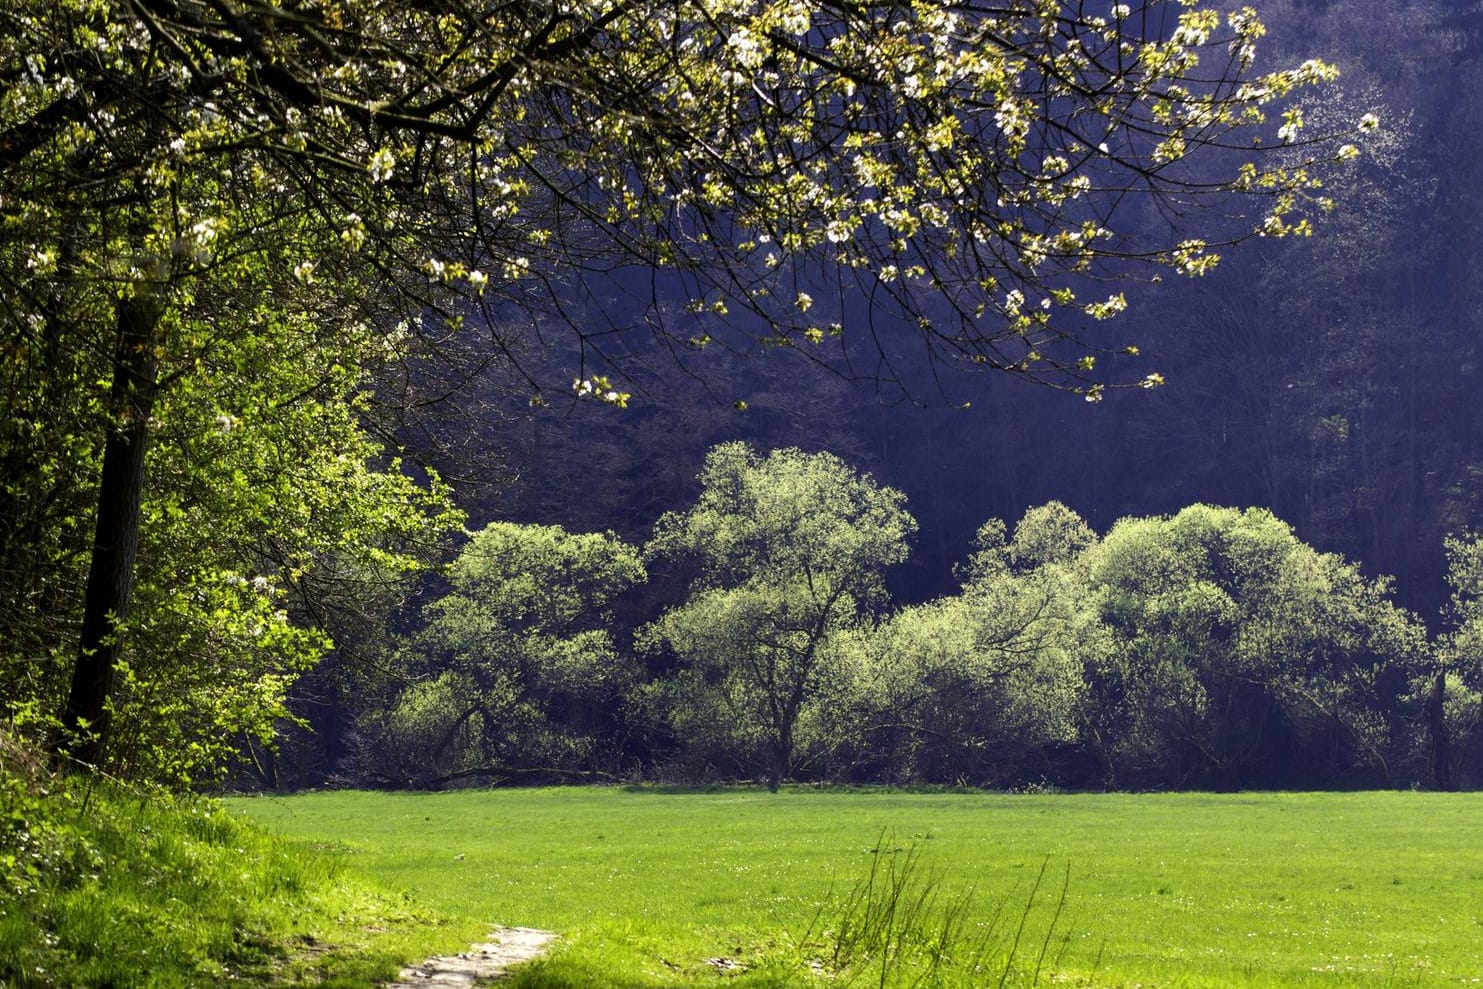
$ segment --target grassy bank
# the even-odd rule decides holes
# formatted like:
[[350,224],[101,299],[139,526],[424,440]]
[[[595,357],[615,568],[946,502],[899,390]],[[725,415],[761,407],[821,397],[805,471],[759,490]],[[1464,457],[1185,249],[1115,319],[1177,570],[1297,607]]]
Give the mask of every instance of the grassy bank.
[[[232,810],[317,848],[329,843],[353,866],[430,907],[479,921],[551,927],[567,938],[558,957],[523,974],[521,985],[642,988],[675,985],[775,985],[808,983],[845,915],[848,890],[884,855],[894,863],[916,850],[919,874],[939,875],[939,920],[967,902],[954,933],[955,949],[977,965],[937,971],[938,982],[993,985],[1008,965],[1008,984],[1057,981],[1113,987],[1444,987],[1483,985],[1483,796],[1397,793],[1232,795],[1010,795],[786,790],[781,793],[600,789],[549,789],[443,794],[329,793],[228,801]],[[1061,875],[1070,869],[1065,908],[1057,915]],[[1048,861],[1048,878],[1032,898],[1034,879]]]
[[419,956],[427,945],[466,944],[470,925],[437,925],[412,902],[379,892],[345,869],[342,858],[320,854],[310,845],[270,837],[210,801],[21,777],[0,773],[0,985],[7,989],[108,987],[331,986],[362,988],[395,973],[402,958]]

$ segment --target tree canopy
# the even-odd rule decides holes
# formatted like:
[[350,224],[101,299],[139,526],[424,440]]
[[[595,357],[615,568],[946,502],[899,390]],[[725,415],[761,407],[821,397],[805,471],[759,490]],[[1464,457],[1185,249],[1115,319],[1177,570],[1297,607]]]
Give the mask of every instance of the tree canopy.
[[713,721],[709,731],[697,724],[697,734],[750,736],[758,752],[740,752],[741,760],[756,759],[774,789],[795,769],[800,723],[816,709],[828,677],[830,639],[884,602],[883,570],[905,559],[915,524],[900,493],[858,474],[833,455],[784,448],[761,457],[741,442],[716,447],[706,459],[701,497],[690,510],[661,517],[648,551],[652,557],[688,558],[697,572],[688,598],[658,619],[646,632],[651,644],[667,646],[690,666],[695,705],[683,714],[688,721]]
[[[361,779],[381,784],[422,785],[458,778],[496,778],[526,769],[568,765],[592,745],[593,724],[603,721],[633,678],[609,631],[612,599],[646,576],[636,550],[609,534],[571,534],[557,526],[493,523],[474,534],[447,572],[449,591],[425,606],[423,628],[404,642],[398,666],[410,682],[385,705],[360,718],[361,747],[355,771]],[[559,708],[567,714],[560,732],[548,728],[547,713]]]

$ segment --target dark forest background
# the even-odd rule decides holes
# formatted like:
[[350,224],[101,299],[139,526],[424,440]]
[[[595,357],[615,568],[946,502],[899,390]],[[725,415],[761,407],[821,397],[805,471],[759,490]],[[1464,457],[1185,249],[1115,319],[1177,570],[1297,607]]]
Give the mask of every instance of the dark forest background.
[[[1395,577],[1397,601],[1432,621],[1445,601],[1443,537],[1477,524],[1483,495],[1483,373],[1478,334],[1483,308],[1483,3],[1280,0],[1259,5],[1274,56],[1313,52],[1340,65],[1342,98],[1327,115],[1379,114],[1386,133],[1363,168],[1330,192],[1340,205],[1315,237],[1256,242],[1229,254],[1210,275],[1129,287],[1129,312],[1106,329],[1109,352],[1136,343],[1143,355],[1125,369],[1130,381],[1156,369],[1167,379],[1162,389],[1113,392],[1101,403],[997,374],[976,374],[915,349],[881,356],[867,340],[848,358],[853,381],[824,374],[799,352],[725,351],[724,345],[679,355],[647,345],[652,284],[587,283],[573,307],[579,321],[608,328],[582,357],[589,367],[622,369],[636,395],[626,411],[556,398],[540,410],[496,396],[525,393],[509,369],[477,379],[474,388],[422,408],[435,423],[407,429],[461,491],[473,525],[495,519],[558,523],[574,531],[607,530],[641,542],[658,514],[688,500],[706,449],[728,438],[832,451],[905,493],[921,526],[912,561],[891,577],[898,600],[923,600],[946,591],[977,527],[988,517],[1018,518],[1026,508],[1057,498],[1102,532],[1121,516],[1166,513],[1195,502],[1269,508],[1309,543]],[[440,398],[439,383],[414,382],[431,399]]]

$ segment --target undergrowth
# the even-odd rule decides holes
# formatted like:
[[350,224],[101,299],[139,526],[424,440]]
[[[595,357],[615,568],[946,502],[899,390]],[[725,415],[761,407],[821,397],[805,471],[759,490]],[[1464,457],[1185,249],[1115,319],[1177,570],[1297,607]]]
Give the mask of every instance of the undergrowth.
[[207,799],[133,790],[110,784],[53,777],[8,742],[0,756],[0,986],[8,989],[157,987],[359,985],[392,975],[407,946],[383,934],[392,929],[425,937],[430,925],[405,904],[374,892],[344,874],[337,858],[266,836]]

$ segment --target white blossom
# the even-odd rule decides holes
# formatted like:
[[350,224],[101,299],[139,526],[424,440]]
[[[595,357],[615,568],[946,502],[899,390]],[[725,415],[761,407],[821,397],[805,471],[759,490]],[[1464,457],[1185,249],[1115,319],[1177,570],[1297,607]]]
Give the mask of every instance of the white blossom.
[[380,184],[390,179],[394,171],[395,165],[395,154],[388,148],[383,147],[377,150],[371,157],[368,167],[373,182]]

